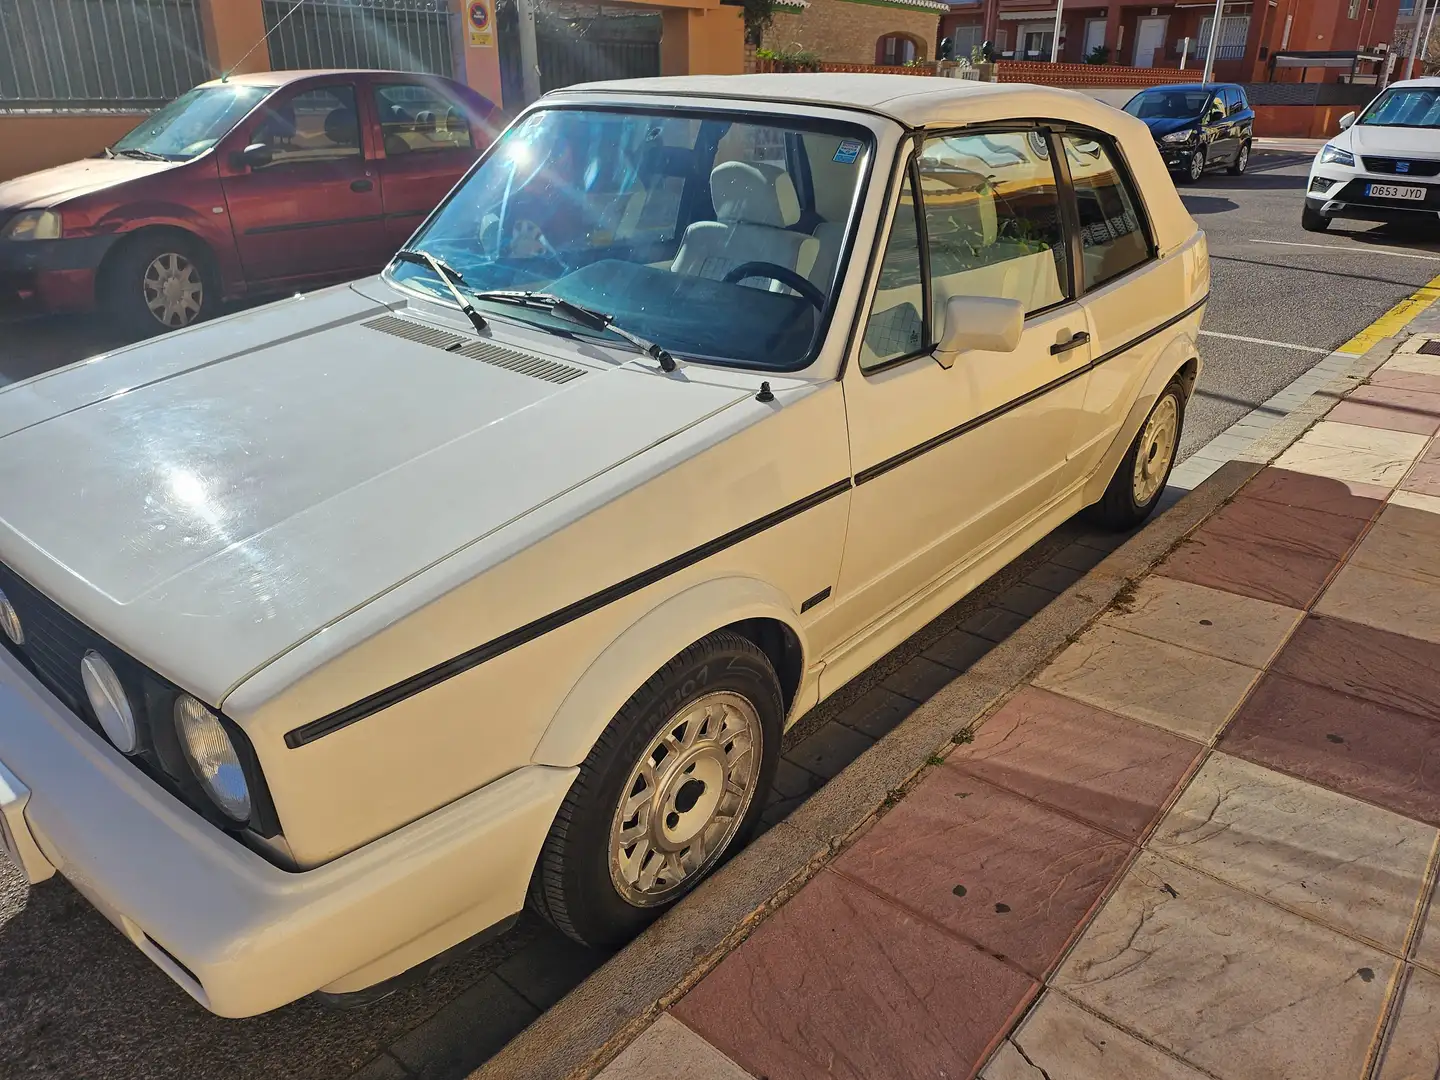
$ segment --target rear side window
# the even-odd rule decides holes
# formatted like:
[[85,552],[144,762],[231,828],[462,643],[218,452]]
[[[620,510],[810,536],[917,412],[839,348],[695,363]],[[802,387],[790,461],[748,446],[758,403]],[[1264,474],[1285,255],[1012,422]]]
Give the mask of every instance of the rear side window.
[[1146,262],[1150,256],[1150,246],[1142,221],[1139,200],[1130,181],[1119,166],[1112,149],[1096,139],[1076,134],[1064,134],[1062,140],[1077,201],[1082,244],[1084,281],[1087,290],[1097,287]]
[[1237,88],[1227,88],[1225,91],[1228,113],[1232,116],[1243,111],[1246,107],[1246,102],[1242,91]]
[[375,103],[387,158],[415,152],[426,152],[473,148],[473,141],[468,122],[460,105],[434,87],[423,84],[379,84],[374,88]]
[[952,296],[984,296],[1019,300],[1030,314],[1062,302],[1069,297],[1068,258],[1059,195],[1048,139],[1037,129],[942,136],[927,140],[918,161],[928,239],[934,326],[943,326],[945,302]]

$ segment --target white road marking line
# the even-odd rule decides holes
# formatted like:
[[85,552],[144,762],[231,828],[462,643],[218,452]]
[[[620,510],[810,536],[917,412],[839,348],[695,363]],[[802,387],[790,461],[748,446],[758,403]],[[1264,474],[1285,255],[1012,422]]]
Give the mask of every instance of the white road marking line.
[[1311,353],[1326,355],[1331,351],[1326,349],[1246,336],[1236,335],[1206,330],[1201,330],[1199,335],[1260,345],[1270,346]]
[[1440,261],[1440,255],[1428,255],[1399,251],[1392,249],[1370,247],[1360,244],[1352,246],[1347,245],[1321,244],[1255,239],[1251,239],[1252,243],[1304,248],[1349,253],[1378,254],[1429,261]]

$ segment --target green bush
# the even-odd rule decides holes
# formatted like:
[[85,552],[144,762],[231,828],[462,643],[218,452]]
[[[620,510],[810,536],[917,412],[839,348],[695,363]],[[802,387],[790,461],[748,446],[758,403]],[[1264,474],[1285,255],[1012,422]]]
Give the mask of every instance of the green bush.
[[1102,44],[1094,47],[1084,58],[1084,62],[1088,64],[1102,65],[1110,63],[1111,51],[1108,46]]
[[818,72],[821,68],[821,61],[816,53],[805,49],[795,49],[791,50],[781,49],[759,48],[755,54],[758,59],[771,61],[784,72]]

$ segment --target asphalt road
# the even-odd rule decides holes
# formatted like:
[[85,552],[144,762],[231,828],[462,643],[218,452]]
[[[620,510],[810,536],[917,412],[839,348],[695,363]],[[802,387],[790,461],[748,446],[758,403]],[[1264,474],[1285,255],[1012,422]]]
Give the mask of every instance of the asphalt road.
[[[603,959],[572,946],[528,917],[507,936],[374,1007],[341,1013],[304,1002],[246,1021],[218,1020],[191,1002],[61,880],[29,891],[0,859],[0,1077],[213,1080],[344,1080],[388,1046],[390,1055],[371,1066],[373,1078],[410,1075],[445,1080],[465,1074]],[[1297,221],[1308,159],[1264,154],[1246,178],[1212,177],[1183,191],[1186,203],[1208,233],[1214,265],[1214,288],[1206,326],[1204,345],[1206,368],[1189,415],[1182,453],[1191,452],[1288,383],[1440,271],[1440,244],[1370,226],[1335,226],[1327,235],[1304,234]],[[1090,541],[1082,525],[1064,527],[813,713],[786,743],[791,750],[953,628],[970,624],[1015,583]],[[110,330],[89,319],[22,319],[0,318],[0,385],[88,356],[120,342]],[[1257,338],[1299,348],[1239,341],[1233,337]]]

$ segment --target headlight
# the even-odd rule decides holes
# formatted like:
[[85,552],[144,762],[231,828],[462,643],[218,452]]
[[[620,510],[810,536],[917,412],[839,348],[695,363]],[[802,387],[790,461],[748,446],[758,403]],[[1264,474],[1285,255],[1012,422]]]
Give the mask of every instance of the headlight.
[[1192,139],[1195,133],[1193,129],[1186,129],[1186,130],[1174,132],[1161,137],[1161,142],[1169,144],[1178,144],[1188,142]]
[[81,660],[82,680],[91,706],[103,730],[114,746],[125,754],[132,754],[137,747],[136,726],[131,704],[122,684],[110,664],[96,651],[88,650]]
[[62,234],[62,219],[59,211],[49,210],[27,211],[14,216],[0,235],[0,239],[16,241],[49,240],[59,239]]
[[1321,151],[1319,160],[1321,164],[1335,163],[1344,166],[1352,167],[1356,164],[1352,153],[1328,143]]
[[245,822],[251,817],[252,803],[243,768],[234,746],[217,716],[199,701],[187,694],[180,694],[174,706],[175,727],[186,758],[193,772],[209,796],[226,815],[237,822]]

